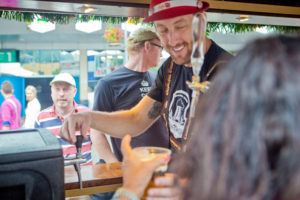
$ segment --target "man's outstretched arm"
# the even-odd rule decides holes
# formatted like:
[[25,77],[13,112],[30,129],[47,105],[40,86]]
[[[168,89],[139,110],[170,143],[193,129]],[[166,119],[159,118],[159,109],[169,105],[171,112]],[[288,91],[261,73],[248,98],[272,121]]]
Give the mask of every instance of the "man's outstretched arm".
[[133,137],[138,135],[143,132],[157,120],[161,113],[162,108],[162,104],[158,102],[147,96],[145,96],[136,106],[129,110],[124,111],[108,112],[93,111],[91,112],[83,112],[72,114],[67,118],[65,120],[60,130],[60,136],[67,141],[71,143],[75,143],[76,139],[75,132],[80,130],[80,132],[86,140],[88,135],[86,135],[88,128],[95,129],[99,131],[104,132],[114,137],[121,138],[127,134],[131,135]]

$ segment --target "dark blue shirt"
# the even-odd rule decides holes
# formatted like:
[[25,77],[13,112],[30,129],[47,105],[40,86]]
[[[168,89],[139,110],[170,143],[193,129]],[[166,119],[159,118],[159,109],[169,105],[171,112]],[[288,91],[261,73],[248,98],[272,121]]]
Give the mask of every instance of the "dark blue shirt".
[[[95,89],[95,93],[94,100],[93,110],[105,111],[112,112],[112,111],[125,110],[129,109],[135,106],[150,90],[153,83],[155,79],[156,73],[148,72],[139,72],[131,70],[125,67],[123,67],[114,71],[110,74],[99,80]],[[160,118],[146,131],[142,134],[136,137],[132,138],[131,143],[132,147],[143,146],[154,146],[165,147],[169,148],[169,136],[167,131],[165,127],[164,121]],[[120,149],[121,143],[121,139],[117,138],[111,137],[111,141],[115,155],[120,162],[122,159],[122,154]]]

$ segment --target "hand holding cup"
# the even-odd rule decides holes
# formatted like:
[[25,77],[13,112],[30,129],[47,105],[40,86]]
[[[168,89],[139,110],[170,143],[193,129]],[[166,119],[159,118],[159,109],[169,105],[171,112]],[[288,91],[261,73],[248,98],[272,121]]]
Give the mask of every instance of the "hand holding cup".
[[[159,154],[158,156],[148,156],[146,159],[139,157],[131,147],[130,144],[131,137],[127,134],[122,141],[123,165],[123,187],[134,192],[140,199],[144,192],[144,191],[151,179],[154,171],[158,170],[167,169],[165,167],[170,159],[170,153]],[[142,152],[145,154],[145,151]]]

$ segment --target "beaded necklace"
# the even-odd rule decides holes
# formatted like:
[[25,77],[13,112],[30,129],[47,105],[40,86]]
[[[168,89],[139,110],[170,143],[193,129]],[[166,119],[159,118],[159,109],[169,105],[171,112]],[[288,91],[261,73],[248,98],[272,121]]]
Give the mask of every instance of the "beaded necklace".
[[[170,131],[168,125],[168,115],[167,113],[169,109],[169,105],[168,102],[170,101],[171,95],[171,89],[173,81],[175,71],[174,68],[174,64],[173,60],[171,60],[168,69],[167,76],[167,80],[165,84],[165,98],[163,104],[163,111],[162,115],[164,119],[165,123],[166,126],[170,133]],[[174,138],[172,134],[170,134],[170,142],[172,147],[176,149],[177,150],[182,150],[186,142],[188,134],[189,119],[188,119],[184,129],[184,132],[181,140],[182,144],[181,144]]]

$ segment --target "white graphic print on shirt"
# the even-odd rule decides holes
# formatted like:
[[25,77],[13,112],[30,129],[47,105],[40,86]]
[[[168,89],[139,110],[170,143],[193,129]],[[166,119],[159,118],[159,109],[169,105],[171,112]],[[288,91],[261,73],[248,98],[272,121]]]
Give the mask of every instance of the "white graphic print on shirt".
[[150,91],[151,87],[148,81],[144,80],[141,82],[141,89],[140,87],[141,96],[143,97]]
[[170,127],[169,127],[171,132],[176,139],[178,138],[182,138],[182,136],[187,118],[187,111],[189,110],[190,104],[190,99],[188,93],[182,90],[177,90],[174,94],[171,101],[169,109],[169,123]]

